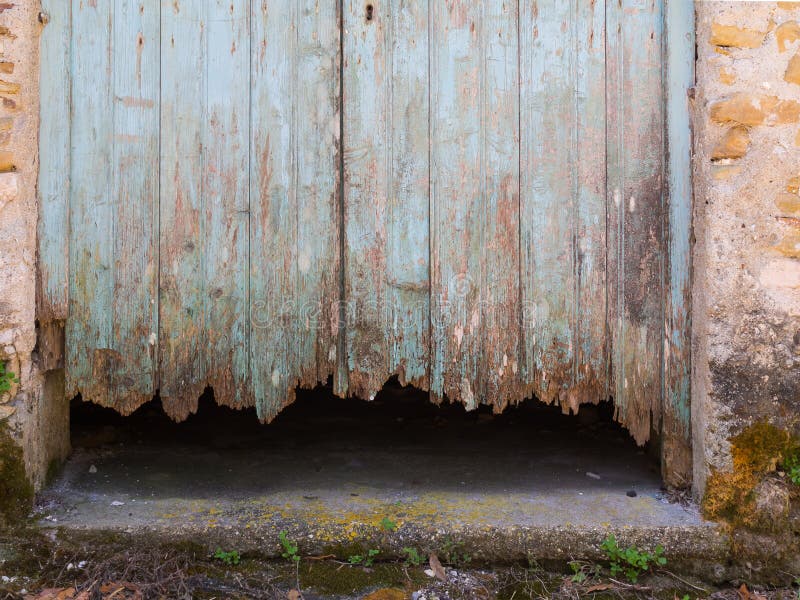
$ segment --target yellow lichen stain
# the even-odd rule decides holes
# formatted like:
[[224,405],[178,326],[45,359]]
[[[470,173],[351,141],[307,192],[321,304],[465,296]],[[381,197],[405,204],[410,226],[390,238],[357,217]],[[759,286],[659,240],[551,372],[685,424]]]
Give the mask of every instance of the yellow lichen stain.
[[747,28],[741,28],[731,25],[725,25],[716,22],[712,24],[712,34],[709,41],[711,45],[726,47],[749,48],[749,49],[758,48],[763,42],[767,33]]
[[800,214],[800,197],[796,194],[787,193],[785,194],[781,194],[776,198],[775,203],[776,207],[781,214],[788,215],[793,215]]
[[716,165],[712,167],[712,175],[715,180],[720,181],[725,180],[737,175],[742,171],[742,167],[737,165]]
[[731,440],[731,453],[733,461],[733,471],[713,471],[708,480],[702,504],[703,513],[708,519],[725,521],[735,526],[756,526],[757,515],[754,493],[757,486],[764,477],[773,472],[784,458],[798,448],[798,441],[787,432],[776,427],[765,421],[761,421],[747,428]]
[[715,147],[711,157],[712,161],[742,158],[746,153],[750,144],[750,135],[749,130],[746,126],[740,125],[729,129]]
[[788,64],[787,69],[784,76],[784,80],[790,83],[800,85],[800,51],[798,51],[790,60]]
[[725,68],[721,68],[719,75],[719,81],[726,85],[732,85],[736,79],[735,74],[732,70]]
[[781,254],[790,258],[800,259],[800,233],[793,232],[784,236],[782,240],[774,248]]
[[778,26],[775,32],[778,49],[781,54],[787,50],[786,45],[800,39],[800,26],[797,21],[787,21]]

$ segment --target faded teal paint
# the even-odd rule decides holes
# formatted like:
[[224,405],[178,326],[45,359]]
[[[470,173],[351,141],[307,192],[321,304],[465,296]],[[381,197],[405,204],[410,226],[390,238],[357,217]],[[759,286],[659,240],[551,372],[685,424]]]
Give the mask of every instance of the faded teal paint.
[[[690,205],[687,87],[691,78],[691,4],[681,0],[666,5],[671,26],[664,40],[664,3],[654,0],[539,2],[372,2],[338,2],[97,0],[96,6],[74,0],[70,12],[57,7],[43,35],[43,53],[55,58],[68,39],[71,90],[70,135],[56,125],[66,101],[43,105],[42,248],[44,306],[62,306],[66,267],[62,229],[69,196],[69,314],[67,329],[69,391],[129,412],[159,389],[166,408],[177,419],[190,414],[205,386],[213,387],[218,401],[236,406],[256,405],[261,419],[270,420],[293,398],[295,386],[314,386],[332,376],[336,393],[372,397],[392,374],[431,391],[432,398],[503,407],[533,393],[568,408],[614,395],[619,419],[643,442],[664,415],[682,426],[663,425],[684,440],[688,429],[688,241]],[[662,74],[665,41],[670,54],[669,88]],[[670,143],[669,186],[665,186],[664,142]],[[69,165],[70,178],[57,179],[52,171]]]
[[113,373],[113,364],[103,369],[102,358],[114,358],[114,346],[111,333],[111,320],[113,308],[113,263],[115,212],[111,195],[114,182],[113,153],[113,121],[114,97],[112,55],[111,51],[113,14],[111,0],[100,0],[92,5],[76,0],[72,1],[73,24],[72,31],[71,85],[72,89],[70,178],[69,239],[69,309],[66,327],[66,392],[70,395],[92,388],[91,399],[112,404],[111,391],[114,382],[109,382],[106,373]]
[[397,0],[374,4],[369,15],[364,1],[348,0],[344,2],[344,143],[344,261],[346,310],[345,337],[347,392],[366,398],[374,397],[389,377],[397,374],[401,382],[427,387],[428,374],[429,254],[428,189],[428,3]]
[[610,384],[619,416],[639,442],[648,437],[652,426],[658,426],[661,410],[660,406],[663,345],[663,266],[664,254],[663,217],[663,122],[662,36],[663,26],[662,3],[655,0],[625,0],[607,4],[607,27],[608,151],[607,170],[609,313],[612,352]]
[[691,434],[690,379],[691,327],[691,278],[692,182],[690,104],[690,91],[694,87],[695,35],[694,0],[669,0],[666,6],[666,50],[667,76],[666,81],[667,177],[669,198],[668,227],[668,289],[666,317],[667,327],[665,334],[668,341],[664,367],[665,374],[664,405],[664,429],[672,432],[666,438],[675,440],[674,446],[665,445],[665,462],[675,462],[675,455],[679,455],[686,466],[676,468],[676,479],[683,477],[691,462],[690,438]]
[[670,327],[672,383],[670,387],[670,398],[688,437],[690,420],[689,407],[689,388],[690,314],[691,255],[690,248],[692,219],[691,134],[689,96],[694,84],[694,62],[695,50],[694,27],[694,2],[690,0],[670,0],[667,5],[667,64],[668,68],[666,114],[668,142],[669,236],[669,287]]
[[294,398],[295,386],[311,387],[324,382],[334,373],[337,358],[338,302],[340,275],[338,221],[339,177],[339,12],[334,3],[285,1],[259,4],[252,14],[251,95],[251,196],[250,227],[251,343],[250,366],[255,404],[262,419],[270,420]]
[[41,9],[50,16],[46,34],[41,37],[40,62],[44,66],[40,83],[41,110],[39,135],[46,143],[40,144],[38,193],[41,211],[38,226],[39,250],[39,299],[36,316],[42,321],[66,319],[69,286],[68,223],[69,212],[70,152],[71,3],[64,0],[43,0]]

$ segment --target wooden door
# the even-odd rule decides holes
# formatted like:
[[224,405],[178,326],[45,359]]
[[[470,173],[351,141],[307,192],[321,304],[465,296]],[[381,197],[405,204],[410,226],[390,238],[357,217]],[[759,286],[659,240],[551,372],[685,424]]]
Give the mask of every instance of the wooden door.
[[390,376],[430,391],[431,399],[502,409],[531,396],[576,412],[580,404],[614,398],[618,418],[641,444],[664,429],[672,442],[688,448],[688,351],[681,344],[688,330],[685,302],[688,261],[670,261],[671,208],[665,189],[665,8],[663,0],[471,1],[463,0],[216,0],[161,2],[154,0],[45,1],[51,19],[42,36],[41,319],[65,323],[67,393],[129,413],[158,393],[170,415],[181,420],[196,409],[199,395],[210,385],[218,402],[237,407],[254,406],[266,422],[293,400],[295,389],[332,381],[336,393],[372,399]]

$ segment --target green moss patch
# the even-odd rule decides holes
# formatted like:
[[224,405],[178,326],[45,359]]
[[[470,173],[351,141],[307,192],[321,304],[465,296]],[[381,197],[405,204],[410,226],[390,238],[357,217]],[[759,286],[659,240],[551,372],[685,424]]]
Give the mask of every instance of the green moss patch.
[[7,429],[7,425],[0,423],[0,525],[11,526],[17,525],[26,518],[33,504],[34,491],[25,471],[22,450],[12,438]]
[[756,488],[766,477],[775,472],[788,457],[796,455],[800,444],[797,438],[771,424],[762,421],[750,426],[731,440],[731,452],[733,460],[733,468],[732,472],[714,471],[709,478],[702,506],[704,514],[709,519],[727,522],[734,526],[758,527],[759,514],[756,508]]

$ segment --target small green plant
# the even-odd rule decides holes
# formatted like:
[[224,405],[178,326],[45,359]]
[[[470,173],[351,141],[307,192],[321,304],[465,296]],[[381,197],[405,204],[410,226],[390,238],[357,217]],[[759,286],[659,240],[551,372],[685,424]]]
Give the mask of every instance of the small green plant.
[[348,558],[348,562],[352,565],[362,565],[366,567],[371,567],[374,563],[375,558],[380,552],[379,550],[371,549],[367,551],[367,555],[353,555]]
[[571,561],[569,565],[573,573],[571,580],[574,583],[580,584],[584,582],[588,577],[583,568],[582,564],[576,561]]
[[286,531],[281,531],[279,534],[279,541],[284,551],[281,555],[283,558],[291,560],[296,563],[299,563],[300,559],[298,552],[298,545],[289,539]]
[[381,521],[381,527],[386,531],[391,532],[395,532],[398,528],[397,523],[393,521],[388,517],[384,517]]
[[570,561],[569,566],[572,571],[571,581],[577,584],[581,584],[593,578],[599,577],[601,573],[601,569],[600,565],[594,563],[581,561]]
[[13,384],[19,383],[19,380],[13,372],[7,371],[7,367],[4,362],[0,362],[0,396],[10,391]]
[[443,563],[456,567],[461,567],[465,566],[471,562],[471,556],[463,550],[463,544],[455,542],[448,538],[446,538],[439,553]]
[[611,534],[602,542],[601,546],[608,558],[612,575],[623,573],[631,583],[636,583],[640,575],[644,572],[650,570],[651,566],[655,565],[664,566],[668,561],[663,555],[664,551],[662,546],[657,546],[653,553],[640,550],[632,546],[623,550],[619,546],[615,537]]
[[788,456],[783,462],[783,467],[790,481],[796,485],[800,485],[800,450],[797,450]]
[[424,557],[420,555],[417,549],[412,547],[406,547],[402,549],[402,553],[406,556],[405,562],[407,566],[420,566],[424,561]]
[[224,551],[220,548],[217,548],[214,555],[215,559],[219,560],[229,566],[238,565],[240,562],[240,556],[237,550],[228,551]]

